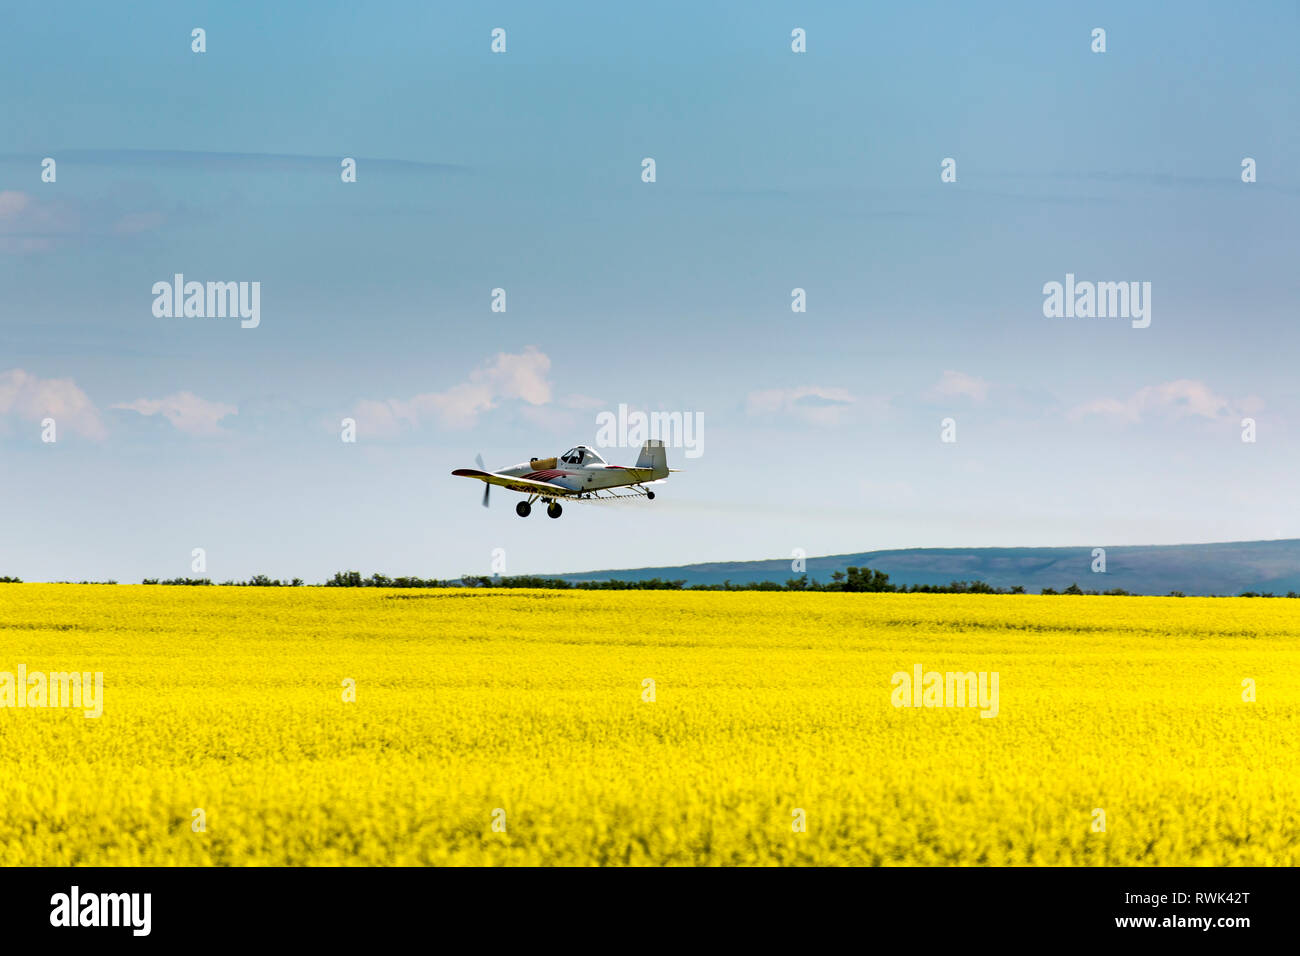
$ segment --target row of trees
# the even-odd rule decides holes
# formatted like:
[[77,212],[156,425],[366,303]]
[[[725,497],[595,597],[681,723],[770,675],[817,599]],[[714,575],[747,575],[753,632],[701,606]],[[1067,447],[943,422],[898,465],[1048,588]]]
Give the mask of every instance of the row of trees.
[[[562,579],[531,576],[463,576],[458,579],[429,579],[412,576],[391,577],[377,573],[364,577],[356,570],[338,571],[322,585],[327,587],[424,588],[519,588],[593,590],[794,591],[872,593],[1021,594],[1027,593],[1023,587],[998,588],[981,581],[952,581],[945,585],[894,585],[888,574],[878,570],[849,566],[846,570],[833,572],[828,582],[820,582],[805,575],[788,579],[782,584],[773,581],[686,585],[685,579],[660,579],[589,581],[572,582]],[[146,578],[141,582],[146,585],[195,586],[305,587],[303,579],[281,580],[258,574],[246,581],[223,581],[218,584],[207,578]],[[1043,587],[1042,595],[1087,595],[1132,596],[1132,592],[1119,588],[1102,591],[1081,589],[1076,582],[1061,591]],[[1238,596],[1269,598],[1283,596],[1268,592],[1245,591]],[[22,583],[18,577],[3,576],[0,583]],[[1300,594],[1293,590],[1283,595],[1288,598],[1300,598]],[[1171,591],[1168,596],[1186,597],[1182,591]]]
[[[846,570],[833,572],[830,581],[822,582],[803,576],[787,579],[784,584],[770,581],[757,582],[686,585],[685,580],[652,578],[632,581],[619,580],[571,582],[563,579],[531,576],[463,576],[457,580],[420,579],[403,577],[391,578],[376,574],[364,579],[358,571],[338,572],[324,586],[357,587],[416,587],[420,588],[453,587],[564,589],[585,590],[688,590],[711,591],[802,591],[878,593],[1019,594],[1027,593],[1022,585],[999,589],[982,581],[952,581],[946,584],[894,585],[888,574],[878,570],[848,566]],[[1081,589],[1076,582],[1062,590],[1043,588],[1039,593],[1046,595],[1136,596],[1132,593],[1119,587],[1102,591]],[[1246,591],[1240,597],[1277,597],[1274,593]],[[1168,596],[1186,597],[1182,591],[1171,591]],[[1300,598],[1300,593],[1289,591],[1285,597]]]
[[149,578],[143,579],[141,583],[145,585],[197,586],[215,586],[298,587],[304,586],[304,581],[300,578],[294,578],[290,581],[284,581],[277,579],[272,579],[265,575],[258,574],[246,581],[227,580],[217,584],[208,578],[173,578],[167,579]]

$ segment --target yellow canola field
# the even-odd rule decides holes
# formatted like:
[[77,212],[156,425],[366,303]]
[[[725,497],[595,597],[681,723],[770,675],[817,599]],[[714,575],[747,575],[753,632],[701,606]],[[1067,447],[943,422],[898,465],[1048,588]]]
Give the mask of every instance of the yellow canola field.
[[[46,585],[0,585],[0,672],[103,672],[103,716],[63,707],[0,707],[0,863],[8,865],[550,864],[1091,865],[1296,865],[1300,843],[1300,601],[1240,599],[770,593],[500,591]],[[998,673],[998,716],[983,718],[978,707],[896,707],[893,674],[923,671]]]

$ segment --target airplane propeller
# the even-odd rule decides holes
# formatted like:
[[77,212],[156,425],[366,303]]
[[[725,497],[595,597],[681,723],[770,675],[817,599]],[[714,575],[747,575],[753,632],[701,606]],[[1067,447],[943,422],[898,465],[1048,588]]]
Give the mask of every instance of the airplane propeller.
[[[484,486],[484,495],[481,503],[484,508],[489,507],[489,499],[491,484],[485,481]],[[476,462],[480,471],[487,471],[481,453],[476,455]]]

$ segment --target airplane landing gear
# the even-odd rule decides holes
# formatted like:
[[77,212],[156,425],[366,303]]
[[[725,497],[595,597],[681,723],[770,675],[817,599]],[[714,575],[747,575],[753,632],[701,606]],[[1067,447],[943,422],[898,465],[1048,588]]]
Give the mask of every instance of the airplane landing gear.
[[557,502],[551,502],[547,508],[547,513],[550,518],[554,519],[558,519],[563,512],[562,506]]
[[528,517],[531,512],[531,506],[529,502],[525,501],[519,501],[516,506],[516,513],[521,517]]
[[646,496],[649,500],[653,500],[655,497],[655,492],[647,490]]

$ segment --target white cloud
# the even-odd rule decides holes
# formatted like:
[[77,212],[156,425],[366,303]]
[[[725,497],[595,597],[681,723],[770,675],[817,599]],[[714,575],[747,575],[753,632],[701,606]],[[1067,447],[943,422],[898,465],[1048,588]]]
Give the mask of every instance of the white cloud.
[[795,388],[752,391],[747,398],[747,414],[758,416],[788,415],[817,425],[836,425],[846,420],[859,407],[859,400],[845,389],[836,387],[800,386]]
[[[47,417],[54,418],[57,429],[70,431],[97,440],[103,439],[107,434],[98,412],[86,394],[70,379],[44,379],[20,369],[12,369],[0,373],[0,415],[12,415],[24,421],[39,422]],[[0,192],[0,199],[9,194]]]
[[27,193],[15,190],[0,191],[0,252],[44,252],[54,248],[56,237],[77,232],[77,218],[67,204],[53,201],[39,201]]
[[414,428],[432,420],[447,428],[465,428],[473,426],[482,414],[495,408],[504,400],[520,400],[532,406],[548,405],[552,399],[552,389],[547,377],[551,365],[549,357],[532,346],[527,346],[522,354],[499,353],[486,364],[470,373],[469,380],[439,392],[422,393],[408,399],[364,400],[358,403],[354,416],[366,433],[392,438],[406,428]]
[[527,346],[524,352],[516,355],[499,353],[492,364],[470,374],[471,382],[489,384],[502,398],[519,398],[533,405],[545,405],[551,400],[551,386],[545,377],[550,369],[550,358],[533,346]]
[[130,410],[146,416],[163,415],[177,430],[194,435],[212,435],[222,433],[219,423],[222,418],[239,413],[236,406],[206,400],[188,391],[184,391],[159,399],[139,399],[133,402],[114,404],[111,408]]
[[1184,379],[1141,388],[1126,399],[1106,398],[1099,399],[1074,407],[1069,416],[1076,420],[1093,415],[1113,418],[1133,424],[1153,416],[1166,417],[1193,417],[1215,422],[1225,422],[1239,418],[1244,404],[1235,402],[1213,392],[1204,382]]
[[949,400],[959,398],[968,398],[978,402],[984,401],[988,397],[992,384],[986,380],[953,370],[945,370],[938,383],[929,390],[928,397],[933,400]]
[[13,190],[0,191],[0,223],[9,224],[18,221],[25,211],[32,206],[32,198],[24,192]]

